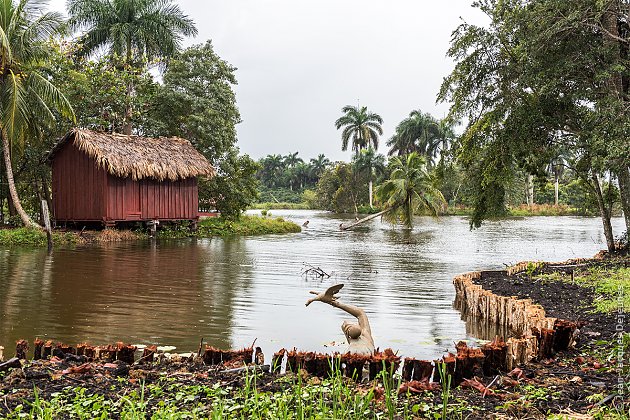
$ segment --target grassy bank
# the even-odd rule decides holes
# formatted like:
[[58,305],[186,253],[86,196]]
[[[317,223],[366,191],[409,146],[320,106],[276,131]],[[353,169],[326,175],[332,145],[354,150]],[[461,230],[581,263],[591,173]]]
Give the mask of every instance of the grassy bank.
[[582,287],[593,289],[595,293],[595,298],[593,301],[595,312],[612,314],[617,312],[621,308],[626,312],[630,306],[630,268],[622,266],[615,266],[604,264],[600,265],[588,266],[583,268],[577,267],[572,274],[569,272],[555,272],[547,274],[542,274],[536,277],[541,284],[552,282],[561,282],[578,285]]
[[300,203],[278,202],[266,202],[264,203],[256,203],[250,206],[250,209],[257,210],[265,210],[284,209],[284,210],[288,209],[293,210],[307,210],[311,209],[308,203]]
[[243,236],[269,234],[296,233],[301,231],[300,226],[292,222],[282,218],[257,216],[251,215],[243,215],[237,220],[229,220],[221,218],[210,218],[199,221],[197,230],[193,232],[186,225],[165,227],[165,228],[158,230],[158,238],[206,237],[239,235]]
[[174,377],[161,379],[153,383],[137,380],[135,385],[125,378],[121,378],[111,388],[122,392],[101,393],[82,386],[66,388],[49,396],[33,395],[33,400],[19,405],[8,414],[8,419],[29,418],[55,418],[59,416],[71,418],[119,418],[128,420],[149,418],[156,419],[188,419],[344,419],[409,418],[422,409],[426,414],[441,413],[437,404],[419,406],[413,399],[397,395],[398,383],[390,380],[383,384],[357,385],[338,374],[329,379],[309,378],[293,375],[278,377],[272,380],[252,373],[232,377],[227,385],[217,377],[212,381],[191,384]]
[[[157,234],[158,238],[210,237],[217,236],[274,234],[300,232],[301,228],[297,224],[280,218],[262,217],[243,215],[239,220],[233,221],[220,218],[208,218],[199,222],[197,231],[191,231],[189,224],[162,225]],[[115,242],[147,239],[148,235],[145,231],[110,229],[106,229],[98,231],[53,231],[53,244],[62,246],[75,245],[83,245],[93,243]],[[0,229],[0,246],[47,247],[47,241],[46,234],[39,229],[21,227],[23,228],[14,228]]]

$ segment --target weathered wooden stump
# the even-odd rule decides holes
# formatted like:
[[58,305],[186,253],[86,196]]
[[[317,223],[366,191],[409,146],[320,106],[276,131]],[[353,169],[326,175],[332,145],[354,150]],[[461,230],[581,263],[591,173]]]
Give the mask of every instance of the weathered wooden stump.
[[27,340],[26,340],[21,339],[16,342],[16,356],[18,359],[25,360],[27,357],[27,353],[29,349],[29,345]]

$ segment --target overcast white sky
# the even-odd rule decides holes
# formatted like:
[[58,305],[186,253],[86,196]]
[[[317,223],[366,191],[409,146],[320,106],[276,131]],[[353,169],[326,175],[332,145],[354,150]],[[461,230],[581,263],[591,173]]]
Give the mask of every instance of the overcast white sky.
[[[238,126],[239,148],[256,159],[272,153],[285,154],[298,151],[305,161],[322,152],[332,160],[350,160],[351,151],[341,152],[340,132],[333,127],[344,105],[359,103],[384,117],[384,134],[380,141],[379,152],[387,153],[386,141],[393,133],[395,126],[415,108],[441,118],[448,111],[448,104],[434,104],[443,77],[449,73],[453,65],[445,56],[452,32],[463,19],[471,23],[483,22],[483,16],[470,6],[473,0],[310,0],[174,0],[196,22],[199,32],[198,38],[185,41],[187,45],[211,39],[218,55],[238,68],[236,94],[243,122]],[[65,0],[50,0],[50,9],[65,12]]]

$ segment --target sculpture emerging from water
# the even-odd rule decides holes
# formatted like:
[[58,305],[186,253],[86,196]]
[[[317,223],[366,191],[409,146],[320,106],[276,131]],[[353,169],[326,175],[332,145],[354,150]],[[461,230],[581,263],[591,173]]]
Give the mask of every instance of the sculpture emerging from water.
[[309,292],[318,296],[314,298],[310,299],[306,302],[306,306],[315,301],[319,301],[341,309],[357,318],[358,323],[354,323],[347,321],[343,322],[341,328],[348,342],[348,352],[353,354],[372,355],[375,348],[372,336],[370,325],[365,311],[355,306],[341,303],[337,301],[338,297],[334,296],[344,287],[343,283],[329,287],[324,293],[318,293],[313,291]]

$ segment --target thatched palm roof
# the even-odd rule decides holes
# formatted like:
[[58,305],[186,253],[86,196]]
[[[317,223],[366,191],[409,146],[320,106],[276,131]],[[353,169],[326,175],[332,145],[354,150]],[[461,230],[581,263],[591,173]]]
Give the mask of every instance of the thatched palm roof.
[[48,157],[49,162],[53,159],[55,154],[66,144],[70,142],[80,150],[86,153],[96,161],[98,165],[114,176],[125,178],[130,177],[135,180],[146,178],[161,180],[175,180],[199,176],[212,177],[217,173],[205,157],[198,152],[189,141],[181,138],[151,138],[129,135],[99,132],[83,129],[73,129],[62,138],[51,151]]

